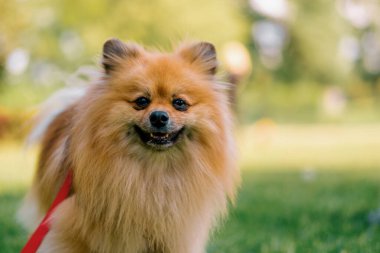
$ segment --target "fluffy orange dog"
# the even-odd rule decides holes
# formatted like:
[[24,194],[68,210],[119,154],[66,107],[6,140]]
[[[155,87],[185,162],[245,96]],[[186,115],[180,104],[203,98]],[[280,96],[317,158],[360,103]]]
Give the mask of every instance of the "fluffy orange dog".
[[100,253],[204,253],[208,237],[217,220],[226,212],[228,199],[234,196],[238,174],[235,162],[235,148],[232,133],[232,120],[225,85],[216,81],[215,74],[217,67],[216,53],[213,45],[205,42],[185,44],[171,54],[148,52],[138,45],[111,39],[104,44],[102,61],[104,72],[101,80],[91,86],[81,98],[54,118],[47,128],[43,136],[37,174],[22,211],[26,220],[31,221],[32,206],[38,207],[34,220],[38,222],[51,204],[69,169],[74,171],[73,193],[54,212],[51,222],[51,229],[41,246],[39,253],[81,253],[85,252]]

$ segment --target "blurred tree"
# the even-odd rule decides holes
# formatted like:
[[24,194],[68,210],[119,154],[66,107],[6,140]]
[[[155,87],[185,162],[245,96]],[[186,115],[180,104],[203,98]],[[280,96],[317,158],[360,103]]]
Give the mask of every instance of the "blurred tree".
[[[93,64],[98,60],[103,42],[110,37],[136,41],[150,47],[169,49],[172,44],[185,38],[212,41],[220,50],[227,41],[238,40],[247,45],[253,60],[253,72],[248,89],[255,89],[244,93],[241,99],[246,110],[257,110],[251,118],[267,115],[275,107],[281,112],[286,108],[297,113],[302,109],[305,116],[316,110],[325,86],[340,85],[349,98],[360,92],[366,96],[372,91],[368,83],[377,84],[380,94],[380,35],[379,0],[317,0],[313,1],[295,0],[158,0],[154,1],[144,0],[64,0],[0,0],[0,83],[17,83],[49,85],[60,83],[71,73],[83,65]],[[7,62],[21,62],[17,60],[22,58],[27,67],[13,75],[10,71],[4,71]],[[296,93],[294,100],[289,100],[287,95]]]
[[[160,46],[166,49],[173,42],[187,38],[209,40],[220,46],[224,42],[231,40],[242,39],[246,29],[244,19],[239,15],[239,11],[232,0],[211,0],[207,1],[195,0],[191,1],[181,0],[161,0],[157,1],[141,0],[131,0],[127,1],[117,0],[110,1],[106,0],[93,1],[89,0],[68,0],[64,1],[30,0],[28,5],[31,18],[26,31],[20,34],[20,29],[12,28],[20,22],[13,19],[12,7],[25,11],[25,7],[18,3],[13,3],[5,9],[6,16],[1,16],[1,22],[10,28],[3,33],[7,36],[12,36],[20,40],[25,39],[23,46],[30,49],[34,60],[41,59],[53,62],[71,71],[83,64],[93,61],[92,57],[100,53],[103,41],[111,37],[118,37],[125,40],[133,40],[149,46]],[[8,1],[0,0],[5,5],[10,5]],[[4,58],[7,53],[2,53]]]
[[[269,66],[269,71],[273,73],[276,79],[286,83],[292,83],[297,80],[310,79],[323,83],[327,83],[339,81],[344,77],[343,65],[338,55],[338,43],[341,35],[348,29],[348,25],[338,14],[335,7],[336,2],[327,0],[305,1],[300,0],[284,1],[271,1],[269,2],[283,3],[283,7],[276,12],[271,13],[270,10],[262,10],[261,6],[256,5],[258,1],[252,0],[247,2],[246,12],[248,12],[252,21],[252,31],[251,49],[256,58],[263,60],[262,52],[260,52],[260,36],[266,37],[262,39],[263,43],[280,43],[270,41],[275,39],[276,34],[272,34],[267,35],[261,30],[257,31],[258,24],[265,22],[280,29],[277,33],[283,33],[278,40],[282,40],[282,45],[280,59],[280,63],[273,66]],[[267,69],[266,62],[261,61],[263,68]],[[276,46],[276,44],[270,46]]]

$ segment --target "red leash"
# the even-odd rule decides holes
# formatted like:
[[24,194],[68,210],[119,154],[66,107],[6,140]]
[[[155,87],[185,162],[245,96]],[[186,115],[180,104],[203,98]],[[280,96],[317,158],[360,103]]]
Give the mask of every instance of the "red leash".
[[70,169],[65,180],[53,202],[44,218],[40,224],[31,236],[26,244],[20,253],[36,253],[43,240],[49,231],[50,227],[49,223],[49,219],[55,208],[63,201],[68,197],[72,184],[73,173]]

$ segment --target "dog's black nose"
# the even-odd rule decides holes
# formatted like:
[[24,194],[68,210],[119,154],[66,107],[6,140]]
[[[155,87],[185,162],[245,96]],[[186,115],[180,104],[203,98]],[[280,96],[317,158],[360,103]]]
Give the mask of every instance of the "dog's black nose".
[[151,113],[149,118],[152,125],[153,126],[159,128],[166,126],[169,121],[169,116],[167,112],[163,111],[155,111]]

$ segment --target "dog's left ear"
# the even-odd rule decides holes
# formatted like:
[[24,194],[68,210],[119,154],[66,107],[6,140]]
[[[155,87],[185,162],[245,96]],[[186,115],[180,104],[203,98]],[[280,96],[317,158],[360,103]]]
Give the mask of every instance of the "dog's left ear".
[[106,41],[103,46],[103,51],[102,64],[104,68],[106,73],[109,74],[116,69],[122,60],[129,59],[137,58],[141,53],[141,49],[138,45],[131,43],[125,43],[117,39],[113,38]]
[[199,68],[202,73],[209,75],[215,75],[217,71],[218,63],[216,55],[216,51],[214,45],[208,42],[200,42],[194,43],[184,45],[179,48],[178,52],[181,57],[186,60],[193,65]]

